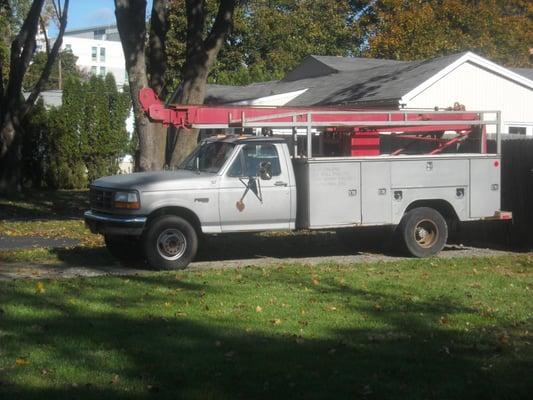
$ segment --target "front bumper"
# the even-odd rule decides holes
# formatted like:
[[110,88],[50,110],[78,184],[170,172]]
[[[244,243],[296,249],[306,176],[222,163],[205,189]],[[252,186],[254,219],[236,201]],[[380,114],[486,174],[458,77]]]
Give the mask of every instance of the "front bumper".
[[105,234],[140,236],[142,233],[146,224],[147,217],[141,216],[129,216],[111,215],[94,212],[90,210],[84,213],[84,217],[85,223],[92,233]]

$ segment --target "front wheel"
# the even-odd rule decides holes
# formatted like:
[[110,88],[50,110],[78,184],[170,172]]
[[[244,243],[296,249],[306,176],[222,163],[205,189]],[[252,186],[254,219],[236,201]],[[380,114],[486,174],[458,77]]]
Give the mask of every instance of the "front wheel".
[[195,230],[189,222],[179,216],[169,215],[166,215],[155,218],[151,223],[143,238],[143,244],[145,256],[151,268],[168,270],[185,268],[193,259],[196,254],[198,246],[198,238]]
[[439,212],[429,207],[420,207],[411,210],[406,213],[402,219],[398,228],[406,251],[412,256],[421,258],[431,256],[442,250],[446,243],[448,235],[448,228],[445,220]]

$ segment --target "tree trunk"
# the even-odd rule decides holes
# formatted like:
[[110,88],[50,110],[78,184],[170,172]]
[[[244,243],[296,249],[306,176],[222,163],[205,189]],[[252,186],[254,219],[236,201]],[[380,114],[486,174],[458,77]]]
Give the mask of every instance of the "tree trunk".
[[[115,11],[119,33],[126,60],[126,65],[132,101],[135,123],[135,130],[139,140],[139,156],[135,166],[140,171],[148,171],[159,170],[163,168],[165,159],[166,129],[160,124],[153,124],[142,111],[138,97],[140,89],[144,87],[149,87],[146,54],[146,26],[145,22],[146,0],[115,0]],[[153,9],[164,6],[163,1],[155,0]],[[155,57],[156,52],[149,49],[150,56]],[[159,46],[160,52],[165,49]],[[160,11],[154,15],[160,15]]]
[[0,129],[0,140],[2,157],[0,157],[0,193],[7,194],[18,192],[21,190],[21,166],[22,154],[20,133],[15,128],[11,119],[7,119],[2,125]]
[[[48,80],[53,64],[58,56],[67,22],[69,0],[64,1],[62,11],[59,1],[54,4],[59,24],[59,32],[52,48],[48,53],[45,65],[37,81],[26,100],[22,101],[22,83],[36,48],[36,36],[38,29],[38,23],[45,0],[34,0],[31,5],[18,34],[11,43],[10,60],[10,66],[6,86],[4,76],[0,73],[0,194],[21,191],[22,132],[20,132],[20,123],[29,113],[33,107],[37,98]],[[0,70],[4,67],[0,64]]]
[[[216,18],[210,32],[204,40],[202,36],[205,23],[205,4],[203,0],[186,0],[188,25],[187,34],[187,56],[184,71],[180,96],[173,96],[174,101],[181,104],[203,104],[206,94],[208,74],[215,62],[219,52],[224,44],[224,40],[231,28],[236,0],[221,0]],[[198,130],[188,130],[180,129],[172,141],[168,141],[171,145],[170,167],[179,165],[196,146],[199,134]]]
[[148,85],[145,73],[137,73],[132,68],[128,74],[130,83],[130,87],[135,123],[135,130],[139,140],[139,158],[137,167],[139,171],[151,171],[163,169],[164,161],[164,145],[166,138],[166,129],[163,125],[152,123],[141,109],[140,103],[138,98],[138,94],[141,88],[148,87]]
[[[168,141],[171,144],[169,148],[170,156],[168,162],[169,166],[174,167],[179,165],[192,151],[196,147],[198,140],[199,130],[195,129],[180,129],[174,131]],[[175,100],[180,104],[201,104],[204,102],[207,85],[207,80],[208,70],[204,66],[200,65],[194,68],[198,74],[189,81],[184,82],[182,95]]]
[[[198,131],[178,131],[168,130],[161,125],[151,124],[141,111],[138,95],[141,88],[150,86],[162,100],[166,98],[164,81],[165,71],[165,44],[167,28],[168,0],[153,0],[150,24],[150,33],[147,46],[147,36],[145,18],[147,0],[115,0],[115,11],[119,33],[125,55],[135,118],[136,129],[139,137],[139,149],[138,168],[143,171],[161,169],[165,163],[174,166],[180,163],[197,143]],[[183,104],[203,104],[208,74],[223,44],[225,36],[231,27],[236,0],[220,0],[218,12],[212,27],[204,41],[203,37],[207,13],[205,0],[186,0],[187,16],[187,53],[182,86],[183,90],[177,101]]]

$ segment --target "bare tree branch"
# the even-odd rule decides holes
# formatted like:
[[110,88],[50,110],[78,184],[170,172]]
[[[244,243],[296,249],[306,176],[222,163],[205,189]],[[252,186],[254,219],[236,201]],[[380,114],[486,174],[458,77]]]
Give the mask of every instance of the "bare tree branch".
[[233,16],[236,3],[236,0],[221,0],[217,15],[211,31],[205,41],[205,47],[207,51],[216,47],[221,47],[225,37],[230,31],[232,27]]
[[48,37],[45,24],[43,19],[41,16],[40,21],[41,30],[43,31],[44,39],[45,37],[45,42],[46,52],[49,57],[50,53],[50,49]]
[[[69,0],[65,0],[63,9],[59,19],[59,31],[56,39],[48,57],[40,77],[23,105],[19,114],[19,118],[22,119],[33,105],[39,94],[48,80],[53,65],[59,53],[61,46],[63,37],[67,24],[68,9],[69,5]],[[58,3],[60,5],[59,0]]]
[[3,106],[7,106],[11,109],[17,103],[22,85],[23,78],[33,55],[35,48],[35,38],[38,28],[38,23],[42,8],[45,0],[34,0],[18,34],[12,42],[10,60],[10,73],[6,96],[4,98],[4,102]]
[[150,87],[156,91],[161,99],[166,97],[166,92],[164,82],[164,78],[166,67],[165,45],[168,28],[167,14],[168,14],[168,0],[154,0],[151,14],[150,25],[150,30],[148,50],[147,71],[149,78]]
[[59,22],[61,15],[61,9],[60,0],[58,0],[58,1],[57,5],[55,0],[53,0],[52,3],[56,16],[56,17]]

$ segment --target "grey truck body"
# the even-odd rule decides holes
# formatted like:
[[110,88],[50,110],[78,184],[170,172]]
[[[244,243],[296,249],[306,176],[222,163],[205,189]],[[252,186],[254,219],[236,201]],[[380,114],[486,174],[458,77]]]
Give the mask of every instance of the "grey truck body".
[[[292,157],[287,144],[282,138],[226,136],[207,140],[204,144],[222,142],[231,146],[223,164],[216,172],[185,169],[104,177],[93,182],[91,186],[91,209],[84,216],[92,232],[141,236],[152,216],[164,213],[177,213],[185,216],[202,234],[304,229],[325,229],[398,224],[407,210],[416,205],[434,207],[446,216],[463,222],[494,217],[500,209],[500,155],[494,154],[401,155],[395,156],[307,158]],[[256,161],[267,160],[274,166],[271,179],[262,179],[257,169],[258,164],[246,167],[242,154],[251,147],[269,150]],[[114,210],[112,201],[115,191],[136,191],[140,200],[140,208],[136,210]]]

